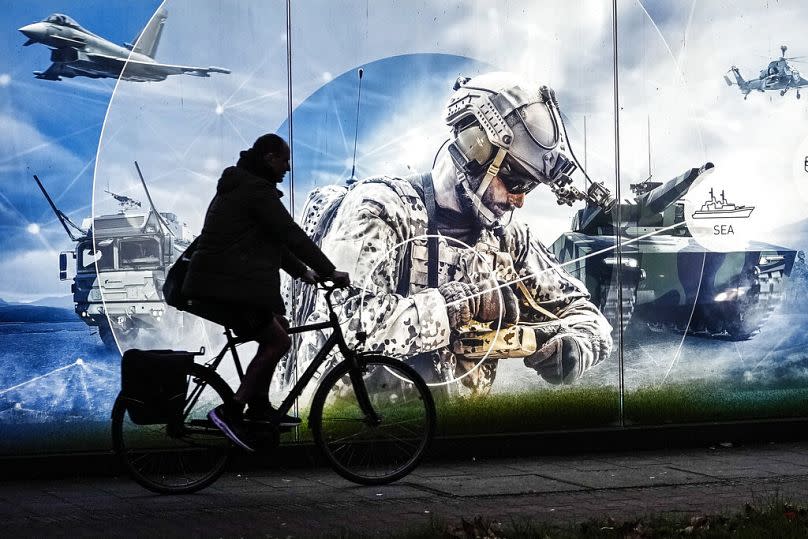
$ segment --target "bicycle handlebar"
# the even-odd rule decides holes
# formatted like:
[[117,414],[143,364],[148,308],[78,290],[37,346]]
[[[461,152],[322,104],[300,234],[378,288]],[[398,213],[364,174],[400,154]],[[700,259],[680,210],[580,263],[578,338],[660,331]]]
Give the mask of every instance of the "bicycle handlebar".
[[323,280],[316,283],[317,288],[325,291],[332,292],[337,289],[346,288],[351,285],[345,286],[338,286],[332,281],[328,279]]
[[334,312],[333,305],[331,301],[331,297],[334,291],[339,289],[348,288],[348,286],[337,286],[335,282],[328,279],[324,279],[316,284],[317,289],[325,291],[324,297],[326,301],[329,311]]

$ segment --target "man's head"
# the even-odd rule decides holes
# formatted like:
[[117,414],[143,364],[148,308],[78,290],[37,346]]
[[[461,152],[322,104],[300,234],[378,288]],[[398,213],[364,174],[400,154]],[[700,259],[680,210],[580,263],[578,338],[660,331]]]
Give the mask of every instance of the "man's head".
[[472,78],[459,78],[447,107],[445,121],[452,129],[452,135],[446,147],[456,170],[458,195],[465,210],[473,212],[483,226],[494,226],[508,212],[523,205],[525,195],[539,184],[550,184],[568,177],[577,168],[567,153],[560,116],[553,91],[545,86],[528,83],[509,73],[489,73]]
[[273,133],[263,135],[257,139],[250,150],[260,157],[272,175],[272,180],[278,183],[282,182],[286,172],[290,171],[290,159],[291,155],[289,146],[284,139]]
[[[482,204],[492,212],[496,220],[500,220],[505,214],[523,206],[527,194],[539,184],[515,163],[509,165],[507,156],[499,172],[491,181],[481,198]],[[517,168],[522,170],[517,172]]]

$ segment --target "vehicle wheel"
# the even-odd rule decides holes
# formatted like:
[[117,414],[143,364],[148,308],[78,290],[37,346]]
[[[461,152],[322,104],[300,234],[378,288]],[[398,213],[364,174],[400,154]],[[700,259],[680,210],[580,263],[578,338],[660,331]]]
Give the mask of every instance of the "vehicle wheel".
[[140,328],[132,325],[121,328],[117,327],[113,330],[122,350],[134,347],[137,347],[137,340],[140,335]]
[[108,351],[118,354],[120,353],[114,336],[111,329],[106,320],[105,320],[98,325],[99,336]]
[[389,483],[407,475],[418,465],[434,436],[436,417],[434,401],[427,385],[412,367],[395,359],[382,356],[365,356],[359,359],[361,366],[358,378],[365,387],[371,404],[380,421],[376,423],[366,416],[359,404],[357,393],[350,376],[351,367],[348,361],[342,362],[325,376],[313,399],[309,421],[315,441],[337,473],[349,480],[360,484],[373,485]]
[[213,408],[233,398],[233,391],[220,376],[213,371],[199,364],[193,364],[187,374],[188,384],[182,422],[178,424],[138,425],[132,422],[126,408],[126,401],[119,395],[114,405],[112,413],[112,426],[113,448],[130,476],[142,486],[157,493],[170,494],[191,493],[212,484],[223,472],[229,456],[230,443],[224,436],[207,418],[207,413]]

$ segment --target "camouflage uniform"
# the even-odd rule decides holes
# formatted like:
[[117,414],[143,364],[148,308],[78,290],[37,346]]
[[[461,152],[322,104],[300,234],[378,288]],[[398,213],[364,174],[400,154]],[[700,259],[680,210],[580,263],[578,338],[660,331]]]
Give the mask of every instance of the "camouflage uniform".
[[[438,290],[427,286],[427,238],[412,239],[427,234],[428,214],[422,199],[408,180],[377,176],[354,184],[345,196],[321,244],[322,250],[336,266],[350,273],[354,287],[334,294],[335,303],[341,306],[341,319],[348,319],[346,338],[351,346],[357,345],[356,332],[362,331],[368,334],[363,349],[401,358],[435,350],[435,366],[443,379],[451,379],[454,368],[460,375],[475,364],[456,357],[448,349],[452,335],[445,299]],[[523,289],[515,289],[521,312],[520,323],[541,324],[543,337],[539,346],[554,335],[563,335],[576,344],[580,352],[579,368],[563,382],[571,381],[609,355],[612,343],[610,325],[588,298],[584,284],[558,267],[554,256],[532,236],[526,225],[513,223],[505,228],[504,244],[519,277],[532,276],[525,279]],[[468,280],[474,272],[470,269],[481,260],[478,254],[501,251],[501,241],[484,228],[477,244],[470,250],[449,239],[440,238],[439,259],[439,284],[455,280]],[[487,360],[474,375],[463,378],[464,384],[474,389],[489,388],[496,370],[496,360]],[[307,363],[320,348],[324,337],[312,332],[303,335],[298,358]],[[324,302],[321,298],[306,323],[326,320]],[[549,317],[533,308],[530,303],[537,304],[559,318],[548,325]],[[409,267],[409,287],[404,294],[397,293]],[[304,229],[314,224],[303,222]],[[525,290],[533,297],[525,299]]]

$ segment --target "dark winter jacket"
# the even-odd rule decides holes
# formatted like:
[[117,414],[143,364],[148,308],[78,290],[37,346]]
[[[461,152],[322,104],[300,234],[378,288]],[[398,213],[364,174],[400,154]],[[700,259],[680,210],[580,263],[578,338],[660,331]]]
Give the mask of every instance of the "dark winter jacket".
[[218,183],[217,192],[208,209],[197,249],[192,257],[181,293],[188,298],[264,307],[279,315],[285,312],[280,292],[279,269],[283,269],[293,277],[300,277],[308,266],[321,275],[331,275],[335,267],[294,221],[280,200],[282,194],[270,180],[250,172],[241,166],[241,160],[238,166],[225,169]]

